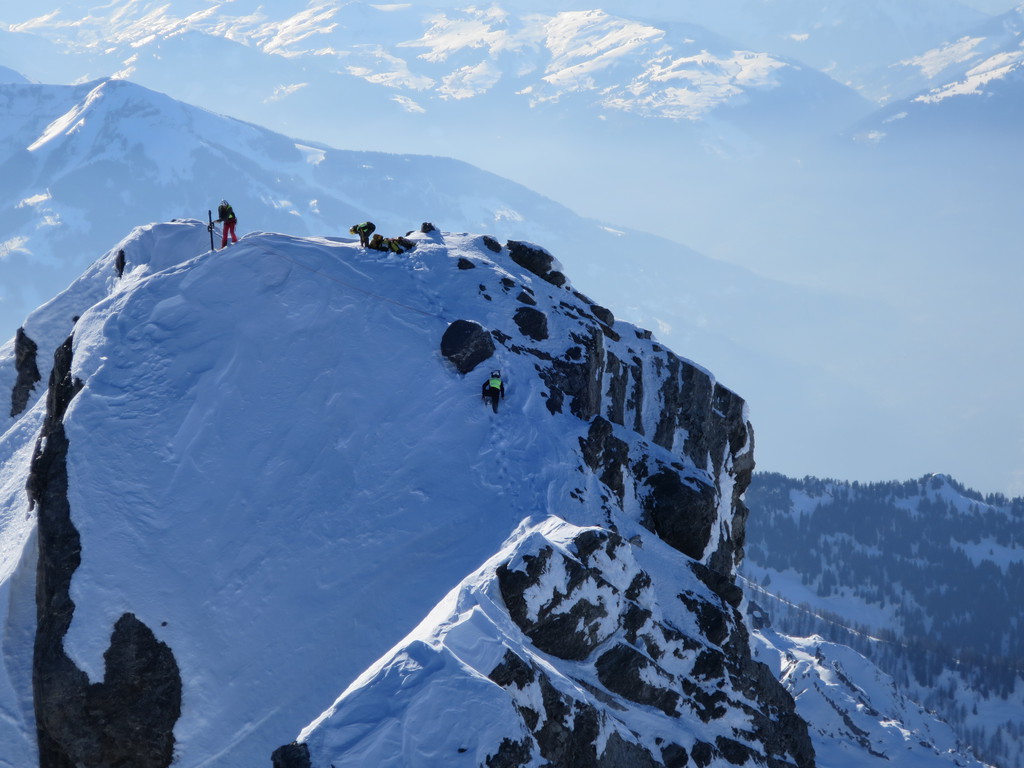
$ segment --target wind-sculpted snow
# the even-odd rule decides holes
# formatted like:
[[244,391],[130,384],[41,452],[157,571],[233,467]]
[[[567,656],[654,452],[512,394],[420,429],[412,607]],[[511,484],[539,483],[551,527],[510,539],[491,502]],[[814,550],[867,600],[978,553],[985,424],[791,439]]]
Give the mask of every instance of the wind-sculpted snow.
[[[456,764],[487,766],[632,766],[814,765],[806,731],[785,695],[750,682],[758,674],[745,655],[747,637],[736,612],[690,571],[685,559],[645,532],[634,529],[632,543],[604,528],[580,528],[552,518],[520,529],[496,556],[449,594],[411,634],[349,687],[333,706],[301,733],[299,741],[277,754],[276,765],[336,766],[399,765],[410,767]],[[697,622],[692,607],[698,603],[719,619],[704,626]]]
[[[252,233],[224,251],[210,252],[205,222],[188,220],[141,227],[117,244],[64,292],[25,320],[25,334],[44,350],[64,344],[75,391],[59,424],[65,443],[66,491],[31,472],[22,443],[33,440],[43,403],[37,386],[5,436],[12,515],[5,522],[4,598],[11,606],[3,649],[13,688],[1,700],[8,713],[2,738],[30,763],[33,714],[24,708],[25,619],[19,587],[31,574],[32,515],[16,491],[29,481],[46,509],[61,508],[79,540],[80,564],[58,558],[66,610],[35,670],[36,681],[52,680],[54,662],[90,697],[143,688],[117,666],[124,638],[181,672],[181,709],[173,731],[176,764],[259,764],[413,627],[450,589],[496,552],[521,522],[554,514],[571,524],[627,527],[643,535],[692,512],[711,522],[666,538],[692,558],[729,576],[743,544],[744,509],[740,500],[752,468],[752,434],[743,402],[709,375],[573,289],[556,259],[536,245],[439,232],[410,233],[416,249],[400,256],[366,249],[346,240]],[[53,755],[87,753],[93,743],[51,697],[70,688],[37,683],[47,766]],[[460,319],[487,330],[495,351],[464,374],[442,354],[444,333]],[[492,368],[500,368],[508,393],[496,415],[480,403],[481,378]],[[604,561],[610,575],[587,586],[577,605],[631,591]],[[525,306],[544,316],[547,337],[525,332],[517,311]],[[157,724],[174,711],[174,701],[148,702],[138,714]],[[616,633],[621,619],[608,614],[590,634],[600,644]],[[16,357],[11,346],[0,364],[5,387],[16,386]],[[596,667],[612,691],[629,686],[606,662]],[[681,484],[669,494],[648,480],[677,472]],[[682,672],[670,665],[665,690],[683,684]],[[173,694],[163,677],[147,691]],[[623,733],[622,751],[637,741]]]
[[[0,440],[2,663],[0,743],[11,766],[128,759],[138,765],[163,765],[172,743],[175,766],[256,765],[263,762],[367,765],[392,754],[404,766],[471,759],[494,768],[539,760],[582,765],[812,765],[813,751],[790,697],[750,655],[733,568],[742,555],[747,511],[742,498],[753,468],[753,435],[744,402],[710,375],[574,289],[558,260],[538,244],[435,231],[409,233],[416,248],[401,256],[361,248],[349,240],[252,233],[223,251],[210,251],[205,222],[184,220],[134,229],[66,290],[27,318],[23,332],[40,350],[62,349],[55,368],[65,397],[22,386],[14,341],[0,358],[0,381],[29,397]],[[495,415],[479,401],[483,376],[499,368],[508,391]],[[319,726],[301,730],[349,686]],[[125,734],[144,726],[146,754]]]
[[755,657],[771,667],[795,699],[798,714],[811,724],[810,732],[820,764],[840,768],[853,768],[876,765],[891,768],[935,768],[956,765],[960,768],[985,768],[985,764],[974,758],[957,738],[951,728],[900,693],[893,680],[864,657],[847,647],[828,642],[817,636],[795,639],[780,635],[769,626],[762,625],[766,614],[755,608],[756,622],[761,628],[753,634]]

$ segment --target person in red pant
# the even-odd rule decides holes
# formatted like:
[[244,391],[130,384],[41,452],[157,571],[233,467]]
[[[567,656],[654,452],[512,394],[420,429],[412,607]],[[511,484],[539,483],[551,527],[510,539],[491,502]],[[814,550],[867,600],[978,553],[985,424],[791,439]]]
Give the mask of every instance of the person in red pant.
[[228,243],[228,237],[230,233],[233,243],[237,243],[238,239],[235,230],[237,222],[237,218],[230,204],[225,200],[221,200],[218,210],[218,217],[217,222],[223,222],[222,248],[226,247]]

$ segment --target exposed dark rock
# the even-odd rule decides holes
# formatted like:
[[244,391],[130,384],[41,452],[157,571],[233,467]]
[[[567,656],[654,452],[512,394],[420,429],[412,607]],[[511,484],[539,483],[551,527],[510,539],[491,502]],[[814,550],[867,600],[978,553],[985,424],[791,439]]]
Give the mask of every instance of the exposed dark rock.
[[488,755],[485,764],[488,768],[522,768],[530,763],[532,752],[529,741],[515,741],[505,738],[499,746],[498,752],[494,755]]
[[748,760],[753,758],[755,754],[749,747],[734,740],[719,735],[716,739],[716,746],[719,752],[725,760],[734,765],[742,765],[746,764]]
[[746,695],[758,705],[751,715],[754,730],[769,756],[778,756],[777,765],[794,764],[800,768],[815,768],[815,753],[806,722],[796,713],[796,705],[789,693],[766,665],[756,661],[751,657],[746,626],[737,618],[724,649],[729,670],[729,677],[736,689]]
[[686,768],[689,764],[689,758],[685,749],[677,744],[671,744],[662,748],[662,762],[666,768]]
[[42,379],[37,364],[38,345],[28,337],[23,328],[19,328],[16,334],[14,347],[15,365],[17,376],[12,391],[11,417],[15,417],[21,414],[26,408],[35,385]]
[[663,468],[645,480],[646,494],[643,499],[645,517],[644,524],[673,547],[696,560],[702,558],[711,538],[718,511],[715,489],[705,483],[692,479],[684,480],[679,473],[668,468]]
[[564,696],[555,689],[545,677],[540,678],[544,711],[543,725],[534,733],[542,755],[553,766],[578,766],[582,768],[597,767],[596,743],[599,733],[599,717],[594,708]]
[[546,315],[541,311],[529,306],[525,306],[517,309],[514,315],[514,320],[521,333],[536,341],[541,341],[548,338],[548,324]]
[[629,369],[619,358],[609,352],[607,356],[607,369],[606,376],[609,380],[607,389],[609,401],[605,409],[609,420],[616,424],[624,425],[627,396],[627,389],[629,381]]
[[563,286],[567,281],[565,275],[559,271],[553,269],[555,261],[553,256],[543,248],[523,242],[510,240],[506,244],[512,258],[516,263],[550,283],[558,287]]
[[131,613],[124,614],[115,625],[108,650],[104,654],[106,665],[104,680],[93,685],[64,652],[63,640],[71,622],[75,607],[70,595],[71,578],[81,562],[81,540],[71,518],[66,460],[69,446],[62,421],[68,406],[83,384],[71,376],[72,344],[70,337],[56,352],[47,395],[47,413],[33,457],[27,487],[31,507],[37,509],[39,552],[37,568],[37,625],[33,656],[33,689],[40,768],[74,768],[78,766],[125,768],[163,768],[173,762],[174,728],[181,709],[181,678],[171,650]]
[[470,260],[463,257],[459,257],[457,264],[458,269],[463,270],[468,270],[475,269],[476,265]]
[[452,363],[461,374],[465,374],[475,369],[477,365],[491,357],[495,351],[495,346],[490,334],[478,323],[465,320],[456,320],[449,325],[442,337],[441,344],[441,354]]
[[[735,706],[736,702],[730,702],[728,695],[724,691],[715,689],[710,690],[695,683],[689,679],[682,679],[681,686],[689,700],[689,704],[702,722],[707,723],[723,718],[728,714],[730,706]],[[722,684],[719,681],[716,685]]]
[[485,235],[482,239],[485,246],[491,251],[495,253],[499,253],[502,249],[501,244],[494,238],[490,236]]
[[652,672],[668,681],[671,677],[659,669],[656,664],[631,646],[620,643],[600,656],[595,665],[601,682],[605,687],[632,702],[655,707],[670,716],[679,716],[676,707],[680,694],[668,687],[658,687],[649,683],[645,678]]
[[308,747],[305,743],[294,742],[280,747],[272,753],[272,768],[312,768],[311,760]]
[[156,768],[169,765],[173,762],[174,743],[173,728],[181,713],[182,684],[178,667],[170,648],[157,640],[152,631],[132,614],[126,613],[116,623],[108,650],[104,654],[106,674],[102,683],[89,686],[86,695],[87,717],[99,740],[100,765],[149,767]]
[[612,560],[616,559],[616,548],[622,545],[621,539],[615,535],[611,535],[608,531],[597,529],[585,529],[575,536],[572,543],[573,550],[584,564],[589,564],[593,556],[599,552],[603,552]]
[[595,317],[607,326],[613,326],[615,322],[614,315],[611,311],[606,308],[596,304],[592,304],[590,308]]
[[685,593],[678,596],[694,616],[703,636],[716,645],[721,645],[729,635],[729,623],[728,618],[720,608],[695,595],[689,593]]
[[584,459],[588,466],[597,474],[599,478],[616,496],[621,504],[625,494],[624,469],[628,460],[628,443],[614,436],[612,423],[602,417],[597,417],[591,424],[586,440],[580,439]]
[[709,765],[715,756],[714,749],[710,744],[698,741],[693,747],[691,751],[694,763],[699,768],[705,768]]
[[[640,631],[653,616],[650,611],[635,604],[630,604],[626,610],[622,617],[622,625],[626,635],[626,639],[634,645],[638,644]],[[655,659],[662,655],[661,649],[655,646],[655,650],[651,655]]]
[[502,277],[500,281],[502,285],[506,292],[510,292],[512,288],[516,286],[516,281],[508,277]]
[[119,249],[115,262],[115,267],[118,277],[122,277],[126,264],[125,250]]
[[[545,652],[566,660],[584,660],[605,638],[598,634],[600,619],[607,616],[607,610],[575,594],[585,580],[594,578],[578,561],[565,557],[548,547],[540,551],[537,556],[524,556],[526,570],[513,570],[503,564],[497,569],[500,591],[510,615],[523,632],[529,636],[534,645]],[[536,610],[536,617],[532,619],[525,595],[526,591],[539,585],[553,557],[559,557],[568,576],[567,584],[557,586],[565,591],[552,593]]]
[[642,590],[649,588],[651,585],[651,578],[646,572],[640,571],[636,575],[626,591],[626,599],[633,601],[638,599]]
[[725,668],[723,654],[709,650],[702,651],[694,664],[691,674],[696,678],[704,680],[715,680],[723,678]]
[[598,763],[599,768],[662,768],[662,764],[655,760],[647,750],[638,744],[627,741],[617,732],[613,732],[609,737]]
[[[488,677],[510,693],[523,721],[536,740],[542,756],[552,765],[595,766],[706,766],[720,760],[739,765],[759,764],[772,768],[813,768],[813,750],[805,724],[796,714],[793,700],[765,666],[751,660],[748,634],[737,609],[726,600],[733,595],[734,585],[728,576],[713,577],[704,566],[695,563],[694,572],[712,583],[721,600],[687,592],[678,596],[696,620],[698,632],[691,637],[662,622],[649,607],[651,579],[643,570],[636,570],[624,591],[605,580],[606,569],[630,562],[629,544],[614,532],[587,527],[562,549],[540,544],[535,551],[521,551],[515,560],[518,571],[502,565],[498,569],[499,588],[511,617],[537,648],[551,655],[591,665],[600,687],[575,679],[574,686],[588,694],[575,696],[555,688],[545,671],[509,650]],[[700,723],[720,723],[732,713],[740,713],[752,728],[718,735],[714,744],[698,742],[690,752],[677,745],[661,746],[660,755],[651,755],[625,731],[610,727],[609,712],[621,711],[627,702],[657,709],[672,719],[691,712]],[[599,418],[583,445],[590,462],[597,462],[612,424]],[[600,754],[585,736],[593,727],[609,735]],[[533,706],[538,684],[544,701],[542,713]]]
[[690,567],[691,571],[707,586],[727,603],[735,608],[742,604],[743,592],[735,583],[734,577],[731,572],[727,573],[715,570],[697,562],[691,562]]
[[432,223],[428,222],[422,222],[419,232],[427,234],[437,231],[436,227]]
[[587,337],[574,335],[573,339],[582,347],[575,353],[579,355],[580,363],[572,362],[573,354],[567,353],[567,360],[555,360],[550,367],[540,372],[549,389],[549,411],[553,400],[560,404],[566,396],[571,397],[570,410],[572,414],[585,421],[589,422],[600,413],[601,403],[601,385],[605,359],[605,350],[599,333],[595,330]]
[[514,686],[520,689],[524,688],[536,679],[536,671],[511,650],[506,650],[503,661],[490,672],[489,678],[498,685],[504,688]]
[[516,297],[519,301],[530,306],[536,306],[537,302],[532,296],[525,291],[523,291]]

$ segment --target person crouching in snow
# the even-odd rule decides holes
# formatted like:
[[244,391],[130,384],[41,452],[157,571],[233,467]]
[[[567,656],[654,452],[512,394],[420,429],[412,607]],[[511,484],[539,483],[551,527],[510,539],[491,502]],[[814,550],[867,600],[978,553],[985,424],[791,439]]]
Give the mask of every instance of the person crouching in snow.
[[372,222],[366,221],[351,227],[349,231],[350,234],[358,234],[361,247],[368,247],[371,236],[375,230],[375,226]]

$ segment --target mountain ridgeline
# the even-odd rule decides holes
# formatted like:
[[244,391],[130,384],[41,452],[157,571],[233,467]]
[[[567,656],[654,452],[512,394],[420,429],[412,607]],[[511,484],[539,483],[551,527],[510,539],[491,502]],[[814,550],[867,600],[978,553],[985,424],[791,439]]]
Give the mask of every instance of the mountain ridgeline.
[[[530,243],[440,232],[430,226],[409,234],[416,248],[404,256],[367,250],[345,240],[252,233],[226,251],[210,253],[205,223],[187,220],[141,227],[122,240],[63,293],[34,313],[0,356],[0,373],[16,407],[2,441],[6,477],[29,488],[28,512],[16,482],[5,482],[4,554],[4,667],[16,671],[31,658],[31,674],[12,675],[0,739],[18,764],[42,767],[266,764],[326,766],[464,764],[486,766],[814,766],[814,749],[792,699],[767,666],[753,660],[734,570],[742,555],[747,512],[742,499],[753,470],[753,434],[744,402],[709,375],[574,289],[552,254]],[[480,378],[498,367],[510,389],[497,415],[479,404]],[[47,349],[57,349],[46,392],[30,385],[32,341],[37,374]],[[305,729],[309,716],[336,703]]]
[[940,474],[912,481],[867,484],[805,478],[800,480],[759,472],[746,496],[752,511],[743,573],[764,591],[754,598],[766,609],[779,631],[802,637],[813,633],[856,649],[885,670],[908,695],[940,714],[980,756],[999,766],[1022,766],[1024,645],[1019,606],[1024,598],[1024,541],[1021,533],[1024,499],[978,494]]

